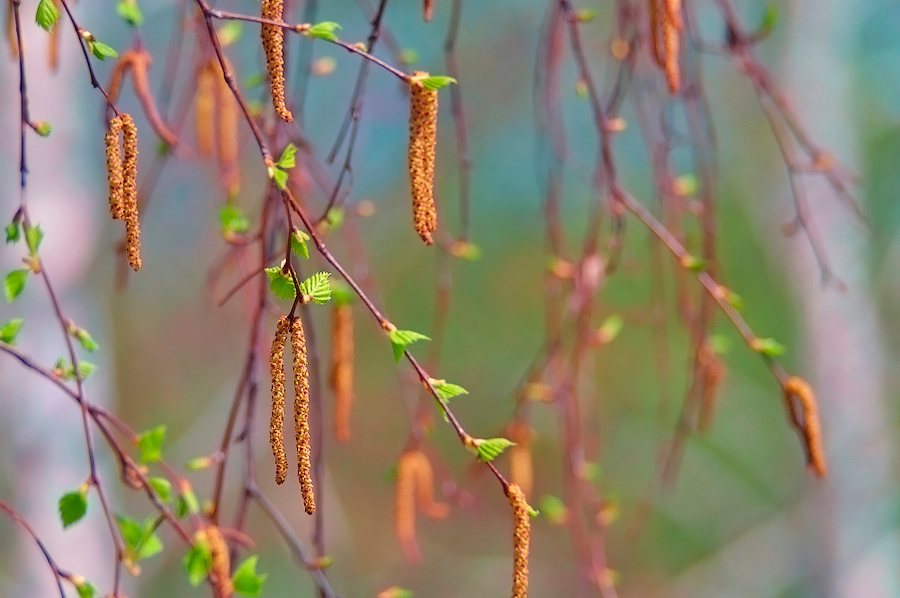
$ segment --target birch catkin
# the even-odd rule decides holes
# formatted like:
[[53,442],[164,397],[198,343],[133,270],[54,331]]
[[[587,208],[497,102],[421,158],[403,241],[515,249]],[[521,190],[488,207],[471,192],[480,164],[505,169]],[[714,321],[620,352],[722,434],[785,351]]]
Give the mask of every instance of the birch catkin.
[[212,583],[216,589],[218,598],[231,598],[234,592],[234,588],[230,573],[230,559],[228,546],[218,527],[212,525],[206,526],[206,539],[210,549],[211,562],[210,569]]
[[109,121],[105,139],[110,211],[113,218],[121,220],[124,216],[122,158],[119,138],[122,127],[122,116],[117,116]]
[[[261,35],[263,47],[266,55],[267,69],[269,75],[273,105],[278,116],[288,123],[293,122],[293,116],[286,106],[285,99],[284,52],[284,29],[278,26],[263,24],[261,28]],[[274,21],[282,21],[284,8],[283,0],[263,0],[261,13],[262,18]]]
[[680,0],[665,0],[664,13],[662,21],[662,27],[664,52],[664,68],[670,93],[675,94],[680,90],[680,69],[679,65],[680,33],[682,26],[680,11],[681,5]]
[[517,444],[509,449],[510,476],[512,481],[518,486],[526,497],[531,496],[533,484],[533,459],[531,447],[533,432],[527,425],[520,421],[515,421],[509,426],[508,431],[509,438]]
[[433,17],[434,5],[435,0],[423,0],[423,12],[424,20],[427,22],[431,21],[432,17]]
[[818,407],[816,398],[812,389],[804,379],[794,376],[788,379],[784,386],[785,399],[788,403],[788,408],[793,409],[791,400],[795,399],[799,402],[803,415],[803,433],[808,455],[809,466],[819,478],[824,478],[827,474],[827,463],[823,447],[821,426],[818,415]]
[[513,509],[515,525],[513,538],[514,550],[514,569],[512,589],[512,598],[526,598],[528,585],[528,564],[530,540],[530,521],[528,504],[525,496],[521,489],[515,484],[511,484],[507,489],[507,496]]
[[338,441],[343,443],[349,441],[351,435],[350,424],[350,418],[354,399],[353,382],[354,356],[353,318],[351,305],[345,304],[335,304],[332,315],[331,375],[330,380],[334,395],[335,405],[334,418],[335,434]]
[[137,191],[136,179],[137,175],[137,158],[138,154],[137,129],[130,115],[122,113],[122,128],[124,135],[124,158],[122,167],[123,185],[123,216],[126,227],[126,253],[128,261],[134,271],[139,271],[142,265],[140,255],[140,228],[138,216]]
[[270,421],[270,432],[269,437],[275,463],[275,482],[279,485],[284,483],[287,473],[287,460],[284,439],[285,399],[285,381],[284,354],[290,322],[286,316],[282,316],[278,322],[270,354],[270,365],[272,400],[272,409]]
[[219,162],[223,180],[229,197],[237,196],[240,186],[240,171],[238,166],[239,150],[239,141],[238,137],[240,117],[239,106],[222,73],[220,65],[216,64],[217,84],[216,102],[217,112],[217,145]]
[[310,397],[309,376],[305,338],[301,320],[298,316],[291,324],[291,342],[293,354],[293,367],[295,391],[294,411],[295,429],[298,459],[298,475],[304,507],[307,514],[313,514],[316,508],[313,484],[311,472],[311,445],[309,419],[309,403]]
[[195,125],[195,131],[198,153],[202,156],[212,156],[214,143],[214,129],[216,102],[217,80],[217,74],[213,66],[213,61],[208,61],[198,71],[196,81],[196,93],[194,99]]
[[415,518],[416,482],[416,473],[413,460],[408,457],[411,452],[402,454],[398,462],[397,469],[397,478],[395,488],[395,533],[407,560],[412,563],[416,563],[421,559],[416,536]]
[[435,501],[434,496],[434,478],[433,469],[429,459],[420,449],[405,454],[412,460],[411,468],[414,473],[416,503],[419,510],[426,516],[432,519],[438,520],[446,518],[449,513],[449,508],[446,503]]
[[427,90],[420,80],[427,77],[429,73],[416,71],[411,80],[411,96],[409,162],[413,217],[416,232],[427,245],[433,244],[432,234],[437,228],[437,217],[433,192],[434,178],[438,104],[437,91]]
[[131,72],[135,94],[139,100],[149,123],[156,134],[169,146],[174,147],[177,143],[177,137],[164,122],[158,110],[150,88],[149,79],[149,69],[152,63],[152,57],[145,49],[133,51]]

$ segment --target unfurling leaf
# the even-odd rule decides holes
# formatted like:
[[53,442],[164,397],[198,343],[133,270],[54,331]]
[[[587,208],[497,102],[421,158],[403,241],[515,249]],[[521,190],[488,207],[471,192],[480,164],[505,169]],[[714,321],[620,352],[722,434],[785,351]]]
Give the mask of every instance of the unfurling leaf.
[[276,297],[283,299],[293,299],[296,295],[296,289],[290,273],[283,272],[281,267],[273,267],[265,268],[265,272],[270,281],[270,289]]
[[445,380],[440,380],[431,378],[430,382],[433,387],[440,398],[446,400],[465,394],[469,394],[466,389],[458,385],[446,382]]
[[25,269],[11,271],[4,279],[4,294],[7,302],[11,303],[22,293],[26,285],[29,270]]
[[309,259],[309,250],[307,242],[310,238],[309,235],[295,227],[292,232],[291,237],[291,249],[295,254],[304,259]]
[[302,281],[300,285],[300,292],[303,297],[309,297],[318,304],[323,304],[328,302],[331,298],[331,292],[330,273],[322,271],[315,274]]
[[431,340],[430,337],[411,330],[394,330],[387,333],[392,346],[395,361],[399,363],[402,356],[408,345],[420,340]]
[[17,336],[24,322],[24,319],[12,319],[0,325],[0,342],[3,342],[9,345],[14,345]]
[[473,439],[473,445],[477,455],[480,460],[487,462],[491,461],[504,452],[508,448],[517,444],[505,438],[493,438],[491,439]]
[[452,83],[456,85],[457,80],[448,76],[430,76],[422,79],[420,81],[424,88],[429,91],[435,91]]
[[60,18],[60,12],[52,0],[40,0],[37,9],[35,20],[40,27],[49,32]]
[[256,568],[258,560],[258,556],[254,555],[249,557],[240,564],[234,572],[233,579],[234,590],[239,593],[246,596],[254,597],[259,595],[263,585],[267,578],[268,574],[264,573],[258,574]]
[[335,32],[343,28],[338,23],[327,21],[312,25],[305,33],[308,37],[324,39],[330,41],[335,41],[338,39]]
[[137,443],[141,453],[140,461],[144,463],[150,463],[162,460],[162,445],[165,439],[166,429],[166,425],[161,425],[157,427],[146,431],[138,435]]

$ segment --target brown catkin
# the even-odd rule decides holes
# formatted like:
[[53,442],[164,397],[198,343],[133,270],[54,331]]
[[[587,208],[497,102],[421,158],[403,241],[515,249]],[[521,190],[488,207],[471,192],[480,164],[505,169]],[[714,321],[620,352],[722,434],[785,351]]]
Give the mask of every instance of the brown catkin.
[[788,409],[793,409],[792,400],[796,399],[800,404],[803,415],[803,433],[808,455],[808,465],[816,474],[820,478],[824,478],[827,474],[827,463],[823,447],[821,426],[818,415],[818,407],[816,398],[812,389],[806,381],[799,377],[793,376],[788,379],[784,386],[785,399],[788,403]]
[[670,93],[675,94],[680,90],[680,71],[679,62],[680,40],[680,2],[676,0],[666,0],[665,13],[662,20],[662,33],[664,49],[664,69]]
[[[284,50],[284,29],[278,26],[263,24],[261,28],[261,35],[263,47],[266,55],[267,68],[270,80],[272,98],[275,111],[282,120],[289,123],[293,121],[293,116],[286,106],[285,99]],[[262,0],[261,18],[275,21],[282,21],[284,8],[283,0]]]
[[107,93],[110,103],[115,103],[118,99],[121,91],[124,78],[128,71],[132,68],[135,55],[135,50],[130,50],[123,53],[113,67]]
[[[59,65],[59,39],[61,24],[58,22],[54,24],[50,32],[48,43],[48,66],[52,71],[57,72]],[[59,0],[53,0],[53,4],[58,10],[61,8]]]
[[649,23],[651,54],[657,64],[660,68],[664,68],[665,63],[664,54],[661,48],[661,32],[663,20],[661,12],[662,12],[661,4],[662,0],[649,0]]
[[138,271],[142,265],[140,254],[140,228],[138,214],[136,177],[137,179],[137,159],[138,153],[137,130],[132,118],[127,113],[121,113],[123,136],[124,158],[122,166],[123,188],[122,206],[126,229],[126,237],[125,242],[127,259],[133,270]]
[[507,490],[507,495],[514,514],[514,533],[513,537],[514,553],[514,570],[512,588],[512,598],[526,598],[528,585],[528,564],[530,540],[530,520],[528,503],[524,494],[517,484],[510,484]]
[[408,458],[410,454],[419,451],[409,451],[400,456],[397,467],[397,478],[395,488],[395,533],[407,560],[412,563],[419,563],[420,555],[416,535],[416,529],[415,525],[416,515],[415,509],[417,474],[415,470],[415,459]]
[[215,67],[217,79],[216,108],[216,125],[218,157],[222,175],[222,179],[229,197],[236,196],[240,188],[240,170],[238,165],[239,151],[239,129],[240,117],[239,106],[222,73],[220,65],[216,62]]
[[195,127],[195,133],[198,152],[201,156],[208,157],[213,154],[215,122],[217,83],[217,74],[214,68],[214,61],[210,60],[199,69],[196,79],[196,93],[194,97]]
[[351,436],[350,421],[352,406],[354,399],[353,380],[354,370],[354,332],[352,308],[349,304],[335,304],[332,314],[331,374],[330,381],[334,394],[335,407],[334,416],[335,435],[338,441],[343,443],[349,441]]
[[158,137],[171,147],[177,145],[177,137],[164,122],[158,110],[150,88],[149,79],[149,69],[152,63],[152,57],[145,49],[133,51],[131,72],[135,94],[139,100],[149,123]]
[[307,514],[313,514],[316,508],[313,484],[311,472],[311,445],[309,419],[309,410],[310,392],[306,345],[302,323],[298,316],[291,322],[291,342],[293,354],[293,367],[295,391],[294,411],[295,429],[298,459],[298,475],[304,507]]
[[425,88],[420,79],[429,76],[426,72],[416,71],[411,82],[411,104],[410,121],[409,164],[413,217],[416,232],[427,245],[433,244],[432,234],[437,228],[437,217],[433,192],[437,130],[438,97],[437,91],[430,91]]
[[269,437],[275,463],[275,481],[279,486],[285,482],[288,468],[284,439],[285,399],[285,379],[284,354],[288,331],[290,325],[287,316],[282,316],[278,322],[272,345],[270,356],[270,365],[272,406]]
[[510,475],[512,482],[518,486],[526,497],[531,496],[533,485],[533,460],[531,444],[533,432],[527,425],[520,421],[515,421],[508,428],[508,438],[517,444],[509,449],[510,469]]
[[18,41],[15,30],[14,9],[14,4],[11,2],[7,2],[7,11],[6,30],[7,40],[11,55],[14,60],[18,59]]
[[419,510],[426,516],[432,519],[438,520],[446,518],[449,514],[449,507],[446,503],[434,501],[434,478],[433,469],[430,461],[425,453],[420,450],[406,452],[403,458],[408,458],[412,460],[411,468],[414,473],[416,503]]
[[110,211],[113,219],[124,219],[123,188],[123,178],[121,148],[119,138],[122,127],[122,116],[117,116],[109,121],[105,139]]
[[218,527],[212,525],[206,526],[206,539],[210,549],[211,561],[210,569],[211,581],[217,591],[218,598],[232,598],[234,591],[233,584],[230,573],[230,562],[228,546]]
[[428,22],[432,20],[434,9],[434,0],[423,0],[423,11],[424,21]]

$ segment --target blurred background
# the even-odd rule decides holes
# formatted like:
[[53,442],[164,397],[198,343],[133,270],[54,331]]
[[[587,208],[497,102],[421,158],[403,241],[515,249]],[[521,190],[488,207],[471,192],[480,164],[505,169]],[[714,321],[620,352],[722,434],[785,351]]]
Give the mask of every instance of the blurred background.
[[[898,380],[895,368],[900,328],[898,260],[900,109],[900,4],[884,0],[777,1],[781,19],[758,51],[812,138],[860,176],[854,193],[871,217],[870,229],[857,223],[827,185],[809,177],[806,191],[831,264],[847,290],[823,286],[806,238],[781,232],[794,215],[784,165],[750,84],[727,57],[704,56],[705,81],[718,137],[721,279],[744,298],[744,316],[759,335],[775,337],[788,348],[782,364],[811,382],[818,393],[831,475],[821,482],[805,472],[798,438],[787,422],[779,386],[758,356],[750,352],[723,317],[714,331],[731,342],[715,420],[708,434],[689,438],[677,482],[664,493],[656,485],[660,455],[673,434],[675,411],[660,404],[682,400],[688,383],[689,343],[669,295],[667,334],[671,371],[666,375],[653,357],[651,238],[637,220],[629,220],[621,266],[599,295],[596,317],[620,314],[625,324],[616,340],[592,352],[586,368],[592,382],[584,422],[597,488],[617,514],[605,530],[606,550],[620,596],[900,597],[896,445]],[[225,199],[214,164],[190,156],[168,162],[142,220],[144,268],[118,289],[116,247],[122,232],[107,217],[102,106],[68,22],[62,30],[60,72],[51,75],[46,65],[46,34],[32,22],[36,2],[22,2],[31,117],[54,126],[48,139],[30,136],[28,193],[31,216],[46,232],[42,255],[68,315],[98,340],[97,370],[87,384],[88,398],[114,411],[136,430],[167,425],[166,460],[176,466],[217,449],[246,351],[252,292],[217,306],[225,291],[241,278],[233,269],[210,281],[225,252],[216,216]],[[543,344],[545,257],[542,166],[534,126],[534,72],[547,1],[498,0],[464,5],[458,55],[472,151],[472,239],[482,250],[478,261],[452,260],[452,296],[437,376],[462,385],[472,394],[453,400],[454,411],[473,436],[499,436],[512,416],[514,391]],[[420,565],[407,564],[393,533],[393,467],[408,437],[408,367],[395,366],[383,332],[357,303],[356,395],[352,441],[340,446],[325,425],[326,476],[319,499],[325,510],[329,577],[343,597],[373,596],[388,586],[400,585],[423,597],[508,596],[511,567],[510,509],[494,478],[478,467],[438,416],[430,439],[440,478],[450,474],[469,496],[442,523],[419,517]],[[61,566],[107,590],[112,547],[95,496],[85,520],[63,533],[57,514],[58,497],[82,484],[88,473],[78,408],[58,391],[7,356],[0,356],[0,497],[33,525]],[[375,215],[354,220],[381,306],[399,327],[431,333],[439,250],[422,246],[409,227],[406,96],[395,78],[373,67],[363,112],[348,203],[373,202]],[[359,58],[331,45],[294,36],[288,39],[288,93],[299,78],[290,69],[301,49],[335,71],[310,78],[302,119],[306,138],[322,160],[336,137],[356,80]],[[593,197],[589,181],[597,143],[588,103],[577,94],[577,74],[566,45],[561,97],[570,151],[562,206],[566,233],[580,238]],[[531,596],[575,596],[578,585],[567,528],[544,516],[532,521]],[[440,1],[432,23],[423,23],[419,3],[389,3],[384,23],[401,49],[415,51],[415,68],[445,74],[442,51],[451,2]],[[4,48],[0,69],[0,213],[5,225],[18,207],[19,94],[17,65]],[[0,524],[0,596],[53,596],[52,578],[31,540],[5,519]],[[25,319],[16,346],[50,368],[65,350],[42,285],[32,282],[18,302],[0,304],[0,320]],[[252,508],[246,531],[256,542],[267,596],[315,596],[314,587],[259,511]],[[167,530],[164,553],[142,563],[143,574],[126,582],[127,596],[181,596],[209,593],[189,586],[181,561],[186,548]],[[533,406],[535,481],[532,503],[563,494],[557,417],[552,405]],[[442,227],[458,231],[456,154],[448,96],[442,90],[437,175]],[[268,390],[261,390],[256,435],[260,483],[305,542],[312,528],[294,488],[273,485],[265,430]],[[155,58],[150,81],[158,89],[182,4],[162,0],[143,3],[142,42]],[[650,161],[636,126],[616,137],[615,154],[624,185],[655,211]],[[109,4],[74,4],[79,23],[120,52],[132,44],[132,34]],[[241,189],[235,203],[256,215],[266,175],[244,124]],[[319,5],[316,21],[339,21],[343,41],[363,41],[369,33],[365,14],[354,1],[336,0]],[[243,84],[264,75],[257,27],[244,23],[241,38],[226,50]],[[100,448],[100,464],[116,510],[141,520],[151,513],[144,497],[120,484],[108,451]],[[608,56],[613,11],[609,3],[592,0],[575,7],[599,11],[581,30],[590,56]],[[157,145],[132,94],[124,93],[118,106],[136,116],[141,132],[141,169],[152,161]],[[703,38],[719,43],[725,36],[714,2],[693,2]],[[190,30],[175,98],[191,85],[195,32]],[[734,3],[747,27],[763,20],[763,2]],[[313,309],[313,325],[327,354],[328,309]],[[201,501],[210,495],[212,470],[189,474]],[[233,510],[242,469],[234,459],[224,508]],[[21,246],[0,249],[3,273],[19,266]],[[351,250],[337,235],[329,241],[339,260],[355,263]],[[256,15],[257,2],[232,0],[218,7]],[[254,102],[268,102],[265,84],[246,92]],[[318,214],[326,199],[317,191],[306,199]],[[621,116],[632,122],[635,107],[626,99]],[[284,18],[300,23],[303,10],[296,6]],[[111,64],[94,62],[105,83]],[[594,76],[601,77],[608,63],[597,59]],[[384,45],[377,54],[394,63]]]

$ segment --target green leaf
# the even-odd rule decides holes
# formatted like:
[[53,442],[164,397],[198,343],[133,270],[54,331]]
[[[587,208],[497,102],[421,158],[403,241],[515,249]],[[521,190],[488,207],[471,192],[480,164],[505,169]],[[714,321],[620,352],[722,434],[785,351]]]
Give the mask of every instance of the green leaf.
[[776,26],[780,18],[779,7],[775,2],[767,2],[760,29],[761,34],[766,35],[772,31]]
[[345,218],[345,211],[339,207],[333,207],[326,213],[326,221],[330,230],[338,230],[342,225]]
[[60,17],[60,12],[52,1],[53,0],[40,0],[37,9],[35,20],[40,27],[47,31],[49,31],[56,23]]
[[185,468],[191,471],[198,471],[206,469],[213,465],[214,461],[208,456],[202,456],[191,459],[185,464]]
[[258,555],[252,555],[242,562],[235,571],[232,579],[235,591],[246,596],[253,597],[258,596],[268,575],[267,573],[257,574],[256,569],[258,559]]
[[432,340],[428,337],[415,331],[405,330],[394,330],[387,333],[392,346],[395,361],[399,363],[402,356],[408,345],[421,340]]
[[332,299],[335,305],[339,306],[352,304],[356,299],[357,296],[350,286],[337,280],[332,283]]
[[477,455],[480,460],[487,462],[491,461],[504,452],[508,448],[517,444],[505,438],[493,438],[491,439],[474,439],[474,446]]
[[220,229],[224,237],[227,239],[236,234],[242,234],[248,230],[250,226],[250,222],[241,209],[235,206],[228,205],[221,208],[218,213],[220,225]]
[[413,598],[414,595],[412,591],[398,586],[393,586],[379,592],[378,596],[382,598]]
[[272,167],[272,178],[278,188],[283,191],[287,189],[288,174],[287,172],[277,167]]
[[199,502],[195,494],[191,488],[187,488],[182,493],[179,499],[179,511],[181,508],[183,503],[185,513],[196,514],[200,512],[200,507]]
[[26,240],[31,256],[37,256],[44,235],[39,225],[25,229],[25,234]]
[[295,167],[296,163],[296,158],[297,148],[293,143],[289,143],[284,149],[279,159],[276,163],[276,166],[286,170]]
[[0,325],[0,341],[1,341],[9,345],[14,345],[17,336],[24,322],[24,319],[12,319]]
[[86,380],[93,374],[97,367],[95,364],[89,362],[83,361],[79,361],[78,365],[78,369],[80,376],[81,380]]
[[752,346],[753,350],[769,358],[777,357],[785,354],[786,348],[773,338],[757,338],[752,341]]
[[295,227],[292,233],[290,243],[291,241],[291,251],[304,259],[309,259],[309,250],[307,242],[310,238],[309,235]]
[[172,485],[170,481],[161,477],[149,477],[148,482],[163,503],[169,503],[172,497]]
[[50,123],[46,121],[41,121],[34,123],[34,129],[37,134],[42,137],[48,137],[52,131],[52,127]]
[[80,520],[85,514],[87,510],[87,499],[86,494],[80,491],[68,492],[62,496],[59,501],[59,511],[64,529]]
[[431,379],[430,381],[439,397],[445,400],[448,400],[464,394],[469,394],[465,388],[455,384],[449,383],[444,380]]
[[689,255],[685,255],[681,260],[682,267],[690,271],[697,272],[704,271],[707,267],[706,261],[701,258]]
[[448,76],[430,76],[420,80],[421,83],[426,90],[431,91],[435,91],[451,83],[456,84],[457,80]]
[[234,20],[227,22],[217,29],[217,34],[220,44],[224,47],[230,46],[236,42],[241,38],[243,31],[243,24],[239,21]]
[[15,270],[9,273],[4,280],[4,292],[7,302],[11,303],[22,293],[26,285],[29,270],[25,269],[20,270]]
[[145,431],[138,435],[138,444],[141,454],[140,460],[144,463],[159,462],[162,458],[162,445],[165,439],[166,431],[166,425],[159,426]]
[[117,5],[117,14],[121,17],[130,25],[134,27],[140,26],[143,22],[143,16],[141,11],[135,0],[121,0]]
[[282,268],[277,266],[273,267],[265,268],[265,272],[270,281],[270,288],[274,295],[282,299],[292,299],[296,297],[296,290],[291,274],[282,272]]
[[343,29],[338,23],[328,21],[313,25],[306,31],[306,35],[310,37],[324,39],[330,41],[335,41],[338,39],[335,31]]
[[73,583],[78,593],[79,598],[95,598],[97,589],[92,584],[83,579],[75,579],[73,576]]
[[116,516],[117,521],[128,550],[133,556],[135,560],[150,558],[162,551],[163,547],[161,540],[155,532],[156,518],[151,516],[147,518],[143,525],[132,519],[124,516]]
[[104,60],[107,58],[118,58],[119,54],[111,47],[101,42],[94,40],[88,42],[92,53],[100,60]]
[[81,345],[84,349],[90,352],[94,352],[99,349],[99,345],[91,336],[84,328],[74,327],[71,332],[74,337]]
[[14,243],[18,241],[20,237],[18,222],[16,219],[9,224],[5,227],[6,237],[6,243]]
[[195,587],[199,586],[207,576],[212,564],[211,552],[209,546],[204,542],[197,542],[192,547],[190,551],[184,556],[183,563],[188,574],[189,583]]
[[311,300],[319,304],[327,303],[331,298],[331,285],[329,279],[331,275],[329,272],[318,272],[301,282],[299,290],[302,296],[311,298]]
[[731,341],[725,336],[721,334],[715,334],[708,337],[707,341],[707,345],[712,352],[717,355],[723,355],[730,351],[731,347]]
[[613,341],[620,333],[624,325],[624,320],[621,315],[613,314],[604,319],[597,332],[597,339],[600,343],[605,344]]

